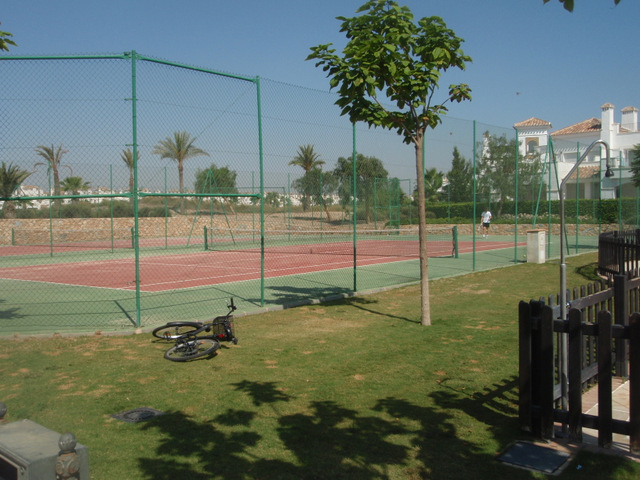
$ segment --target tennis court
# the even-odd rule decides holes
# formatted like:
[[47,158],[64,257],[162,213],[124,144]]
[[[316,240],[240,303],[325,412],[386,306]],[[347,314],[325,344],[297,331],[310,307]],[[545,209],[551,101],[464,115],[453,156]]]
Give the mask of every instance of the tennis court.
[[[202,244],[142,248],[139,263],[139,288],[137,292],[134,252],[130,247],[113,250],[66,245],[61,248],[54,247],[54,254],[26,254],[20,246],[2,248],[13,251],[10,264],[0,270],[0,335],[65,332],[129,331],[139,325],[148,328],[173,320],[202,320],[216,314],[233,295],[239,307],[238,315],[297,304],[304,299],[319,299],[375,290],[420,281],[418,238],[410,235],[376,236],[375,240],[359,234],[356,244],[325,232],[313,242],[302,234],[290,240],[272,233],[265,238],[264,257],[253,235],[234,235],[233,240],[220,236],[205,251]],[[514,262],[513,238],[499,237],[474,242],[468,235],[458,240],[458,255],[452,255],[452,236],[448,234],[439,238],[434,234],[428,244],[430,279],[435,279],[495,267],[496,263],[507,264]],[[141,324],[135,318],[139,304]]]
[[[271,278],[349,268],[380,264],[419,259],[419,242],[416,235],[394,235],[375,233],[377,239],[362,239],[355,243],[343,239],[344,233],[321,233],[322,241],[294,244],[271,231],[266,241],[274,246],[265,247],[263,264],[261,248],[250,245],[255,242],[254,236],[241,235],[212,244],[209,250],[189,253],[146,255],[140,258],[140,292],[160,292],[179,289],[185,289],[259,279],[264,268],[264,278]],[[0,279],[136,291],[135,258],[130,257],[84,261],[66,261],[58,263],[36,263],[0,268]],[[432,257],[454,256],[454,247],[451,237],[435,238],[428,243],[428,255]],[[3,247],[2,255],[32,254],[48,247],[32,246],[25,250],[21,247]],[[86,245],[65,246],[65,248],[86,251]],[[464,241],[461,247],[464,251],[471,251],[473,246]],[[32,256],[25,256],[25,262],[32,261]],[[503,248],[499,241],[493,248]],[[300,235],[299,231],[295,238],[299,243]],[[492,248],[488,242],[484,248]]]

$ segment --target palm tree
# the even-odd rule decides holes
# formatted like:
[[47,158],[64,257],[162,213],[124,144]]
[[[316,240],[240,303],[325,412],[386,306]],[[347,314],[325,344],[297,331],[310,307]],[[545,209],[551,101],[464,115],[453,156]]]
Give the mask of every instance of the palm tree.
[[[307,177],[313,171],[317,169],[321,170],[321,166],[325,164],[325,163],[320,157],[319,153],[315,152],[313,145],[307,145],[303,146],[299,146],[298,151],[294,157],[289,163],[289,165],[300,166],[304,171],[304,177]],[[305,187],[303,193],[303,197],[302,201],[303,209],[305,212],[309,203],[309,193]],[[308,184],[309,182],[303,180],[303,183]]]
[[[198,156],[210,156],[207,152],[195,146],[194,144],[196,137],[191,138],[190,134],[185,131],[175,131],[172,139],[171,135],[165,139],[160,141],[152,150],[152,154],[160,155],[162,159],[168,158],[177,162],[179,178],[179,191],[183,194],[184,188],[183,170],[184,168],[183,162],[190,158]],[[181,196],[180,205],[181,212],[183,205],[183,199]]]
[[47,163],[36,163],[35,166],[44,165],[51,169],[53,174],[54,190],[53,194],[56,196],[60,196],[60,190],[59,167],[63,166],[69,168],[71,175],[74,175],[70,166],[61,164],[61,161],[64,154],[68,153],[68,151],[62,149],[62,145],[56,148],[52,145],[51,147],[40,145],[35,150],[37,154],[45,159]]
[[[444,175],[442,172],[438,172],[436,168],[432,168],[425,171],[424,179],[425,185],[425,197],[426,201],[436,203],[438,200],[438,191],[442,188]],[[417,191],[416,193],[416,199],[417,197]]]
[[[129,170],[130,177],[129,178],[129,190],[131,194],[134,189],[134,165],[133,154],[132,149],[128,148],[121,153],[121,157],[127,166]],[[140,154],[138,153],[137,157],[140,158]]]
[[17,44],[9,38],[13,36],[12,34],[8,32],[0,31],[0,50],[9,51],[9,49],[8,45],[17,46]]
[[[10,164],[8,165],[3,161],[0,167],[0,197],[9,198],[20,185],[27,178],[33,173],[22,169],[16,165]],[[14,204],[5,200],[2,211],[5,218],[11,218],[16,206]]]
[[[90,186],[90,182],[86,182],[80,177],[75,176],[71,176],[64,179],[61,183],[61,189],[65,191],[65,192],[69,192],[73,195],[79,195],[82,190],[87,190]],[[76,201],[79,199],[72,199],[72,201]]]
[[315,168],[318,168],[326,163],[320,159],[320,155],[314,151],[314,145],[306,145],[304,146],[299,146],[298,151],[294,157],[289,163],[289,165],[299,166],[303,168],[306,174]]

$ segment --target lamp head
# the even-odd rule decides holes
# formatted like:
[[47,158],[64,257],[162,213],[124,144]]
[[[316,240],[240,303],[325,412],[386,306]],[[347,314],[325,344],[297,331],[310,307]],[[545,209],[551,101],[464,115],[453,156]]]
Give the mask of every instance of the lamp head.
[[614,176],[614,172],[612,170],[608,165],[605,172],[605,177],[608,178],[610,178]]

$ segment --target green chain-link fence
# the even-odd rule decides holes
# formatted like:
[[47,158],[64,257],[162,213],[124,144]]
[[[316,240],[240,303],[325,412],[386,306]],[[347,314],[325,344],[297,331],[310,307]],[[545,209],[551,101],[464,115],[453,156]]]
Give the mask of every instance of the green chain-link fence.
[[[242,77],[128,53],[120,55],[48,57],[1,57],[0,70],[3,80],[0,139],[2,217],[0,223],[0,334],[134,329],[151,327],[167,321],[204,319],[222,312],[229,296],[246,312],[291,305],[332,296],[419,282],[415,158],[414,150],[392,132],[349,123],[335,105],[336,95],[271,81]],[[447,117],[440,126],[427,134],[425,160],[431,279],[526,261],[526,230],[542,226],[548,230],[548,258],[558,257],[557,163],[553,146],[534,155],[519,155],[516,131]],[[595,248],[602,223],[637,224],[637,191],[620,182],[623,200],[602,200],[594,191],[591,177],[566,194],[568,253]],[[479,217],[486,206],[494,215],[488,238],[479,235]]]

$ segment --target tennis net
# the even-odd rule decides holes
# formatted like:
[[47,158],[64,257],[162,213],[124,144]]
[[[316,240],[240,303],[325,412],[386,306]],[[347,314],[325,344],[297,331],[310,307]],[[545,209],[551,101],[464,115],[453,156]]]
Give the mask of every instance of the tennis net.
[[[381,256],[419,258],[419,239],[418,228],[408,228],[373,230],[359,230],[355,233],[351,230],[265,230],[264,235],[264,248],[267,253],[338,255]],[[241,230],[207,229],[206,249],[216,251],[226,251],[239,250],[259,253],[261,249],[261,230]],[[455,228],[445,227],[427,228],[427,252],[430,257],[456,256],[457,245]]]

